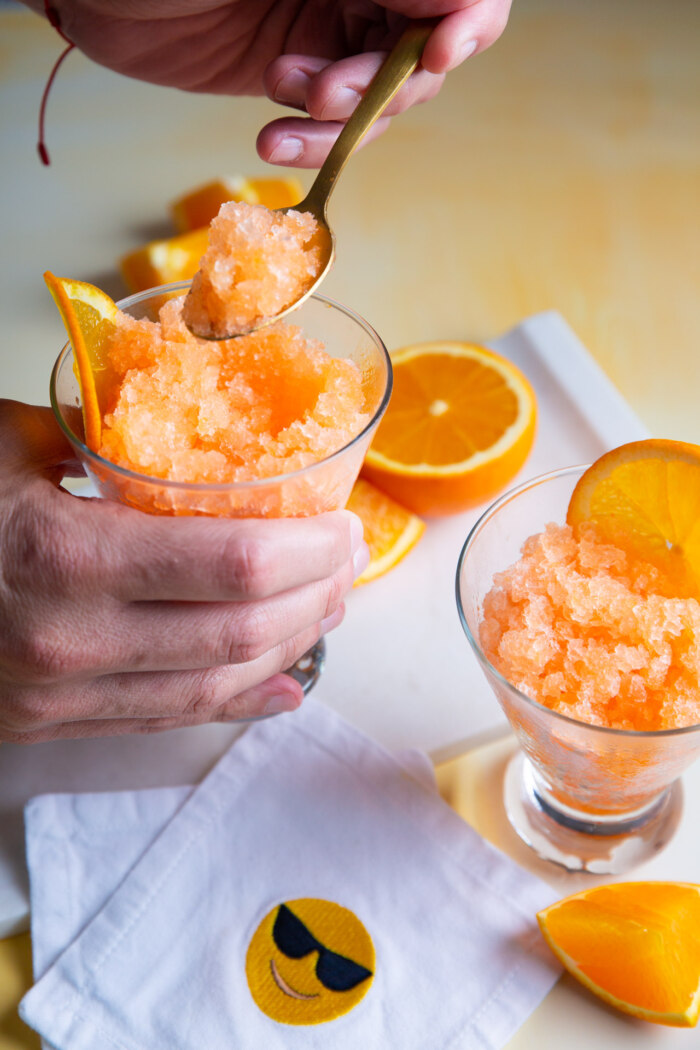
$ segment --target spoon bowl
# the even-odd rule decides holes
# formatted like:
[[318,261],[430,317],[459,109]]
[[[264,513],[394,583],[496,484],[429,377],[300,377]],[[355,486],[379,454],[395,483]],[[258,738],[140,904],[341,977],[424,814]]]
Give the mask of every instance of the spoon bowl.
[[314,281],[299,297],[273,316],[262,318],[251,326],[224,334],[209,335],[191,329],[196,336],[218,341],[245,335],[280,320],[296,309],[314,294],[329,271],[335,258],[335,236],[328,222],[327,213],[328,202],[341,173],[354,150],[388,105],[419,63],[427,40],[435,24],[431,19],[410,22],[378,71],[335,142],[305,198],[296,205],[275,210],[280,214],[298,212],[312,214],[326,240],[326,249]]

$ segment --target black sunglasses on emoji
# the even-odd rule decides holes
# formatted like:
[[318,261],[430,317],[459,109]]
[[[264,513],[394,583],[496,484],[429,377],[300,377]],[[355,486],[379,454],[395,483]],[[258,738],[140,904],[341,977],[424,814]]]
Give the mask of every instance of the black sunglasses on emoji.
[[316,977],[328,990],[341,992],[350,990],[372,975],[372,971],[337,953],[331,951],[321,944],[301,921],[286,905],[281,904],[273,926],[272,935],[276,947],[287,957],[293,959],[300,959],[314,951],[320,953],[315,968]]

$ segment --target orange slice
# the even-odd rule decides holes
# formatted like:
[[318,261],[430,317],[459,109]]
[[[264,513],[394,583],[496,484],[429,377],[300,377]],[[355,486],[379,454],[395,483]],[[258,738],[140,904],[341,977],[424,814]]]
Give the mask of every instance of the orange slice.
[[620,883],[600,886],[572,895],[538,913],[537,918],[546,941],[567,970],[595,994],[613,1006],[636,1017],[659,1024],[686,1027],[695,1026],[700,1012],[700,885],[659,881]]
[[677,579],[680,587],[696,593],[700,582],[700,446],[664,439],[650,439],[623,445],[605,454],[587,469],[576,485],[569,504],[567,519],[570,526],[592,521],[606,540],[657,565]]
[[252,204],[261,204],[271,209],[295,206],[303,199],[304,191],[300,181],[293,177],[239,177],[215,179],[190,191],[172,202],[170,209],[176,229],[182,233],[207,226],[217,214],[222,204],[228,201],[237,201]]
[[122,257],[119,264],[122,275],[127,286],[132,292],[139,292],[163,284],[190,279],[194,276],[198,269],[201,258],[208,246],[208,229],[202,228],[174,237],[153,241]]
[[522,372],[507,359],[481,346],[462,342],[431,342],[405,347],[392,354],[394,385],[391,401],[366,457],[363,474],[406,507],[421,515],[441,515],[459,512],[489,499],[506,485],[523,465],[534,440],[537,412],[534,392]]
[[106,373],[106,364],[103,353],[105,342],[113,331],[118,310],[113,300],[98,288],[91,284],[71,279],[59,278],[47,270],[43,276],[57,305],[70,338],[75,358],[75,368],[81,391],[86,445],[93,451],[98,451],[101,443],[101,423],[100,396]]
[[354,585],[359,586],[384,574],[397,565],[416,544],[426,530],[425,522],[364,479],[357,479],[346,507],[361,517],[364,527],[364,537],[370,549],[370,561],[363,573],[357,578]]

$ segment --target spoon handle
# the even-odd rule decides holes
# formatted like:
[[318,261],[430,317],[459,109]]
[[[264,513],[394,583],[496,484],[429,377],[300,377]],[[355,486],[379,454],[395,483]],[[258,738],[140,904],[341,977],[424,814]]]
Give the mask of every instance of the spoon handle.
[[428,38],[435,25],[434,21],[413,21],[404,32],[374,77],[334,144],[304,200],[295,209],[302,211],[308,211],[325,221],[327,204],[336,182],[347,161],[357,145],[417,66]]

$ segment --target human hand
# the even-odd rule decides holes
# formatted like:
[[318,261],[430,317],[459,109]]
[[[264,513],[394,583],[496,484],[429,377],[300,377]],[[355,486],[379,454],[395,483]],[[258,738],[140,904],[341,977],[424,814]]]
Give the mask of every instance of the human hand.
[[0,740],[26,743],[60,738],[144,733],[215,721],[228,721],[297,708],[302,698],[301,686],[282,672],[343,619],[343,598],[368,561],[359,518],[345,510],[305,519],[246,520],[152,516],[107,500],[78,498],[58,487],[63,476],[81,472],[49,409],[0,400]]
[[[267,95],[271,100],[306,112],[306,117],[282,117],[263,127],[256,144],[261,158],[274,164],[318,168],[408,19],[433,18],[437,23],[426,45],[420,68],[409,79],[362,142],[367,142],[385,129],[391,116],[438,93],[446,73],[471,55],[486,49],[499,37],[507,22],[511,0],[337,0],[303,0],[294,4],[263,4],[258,0],[147,0],[127,5],[119,0],[50,0],[64,34],[93,60],[131,77],[193,91],[239,95]],[[44,0],[24,0],[37,11],[44,11]]]

